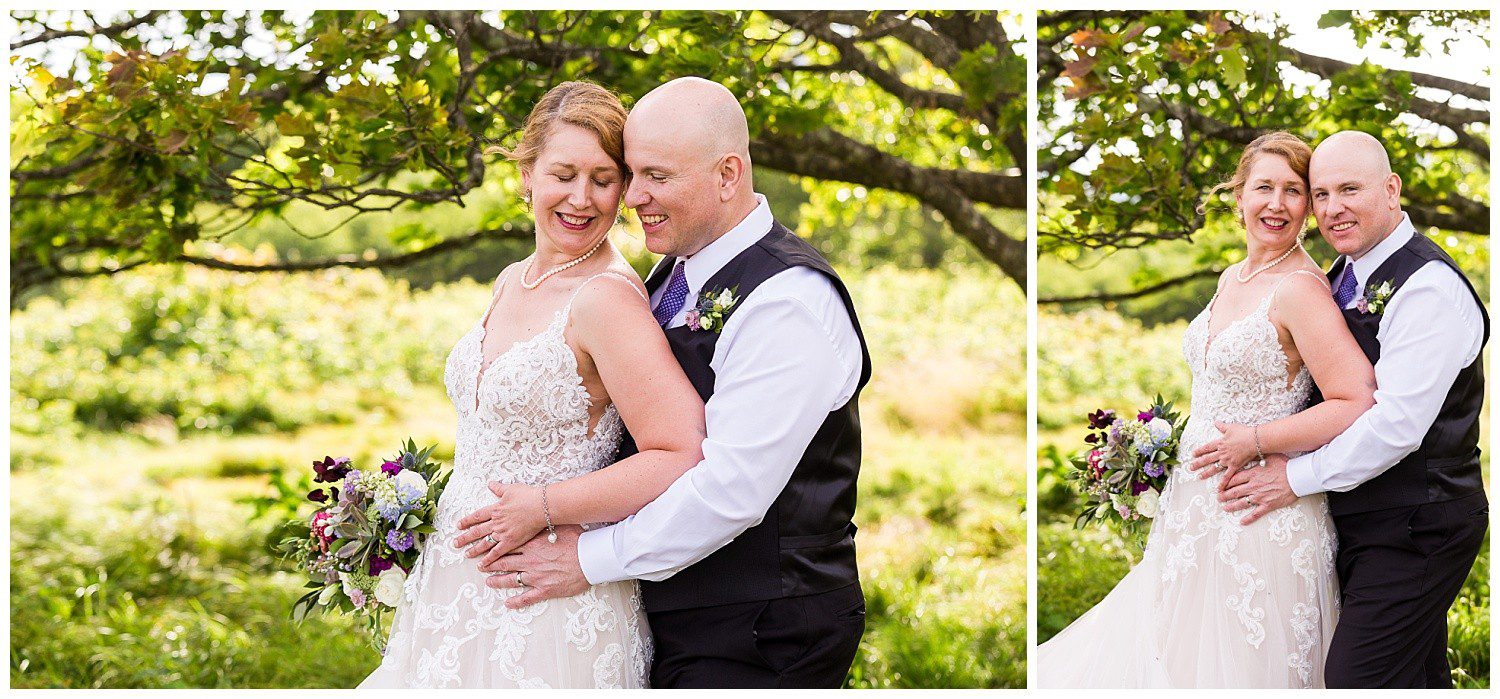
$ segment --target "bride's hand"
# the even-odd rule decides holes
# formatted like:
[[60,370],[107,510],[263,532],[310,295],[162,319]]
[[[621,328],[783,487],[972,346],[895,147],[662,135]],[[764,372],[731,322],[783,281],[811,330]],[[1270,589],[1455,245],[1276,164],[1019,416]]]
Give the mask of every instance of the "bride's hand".
[[1222,472],[1226,473],[1226,483],[1229,475],[1239,471],[1246,465],[1257,458],[1254,429],[1243,425],[1215,422],[1215,427],[1222,433],[1221,437],[1205,444],[1193,452],[1193,460],[1188,468],[1198,473],[1201,480]]
[[504,484],[492,482],[488,485],[500,501],[478,510],[461,521],[458,526],[465,531],[453,542],[457,548],[464,549],[467,557],[472,558],[492,553],[502,554],[515,549],[536,535],[546,527],[540,490],[525,484]]

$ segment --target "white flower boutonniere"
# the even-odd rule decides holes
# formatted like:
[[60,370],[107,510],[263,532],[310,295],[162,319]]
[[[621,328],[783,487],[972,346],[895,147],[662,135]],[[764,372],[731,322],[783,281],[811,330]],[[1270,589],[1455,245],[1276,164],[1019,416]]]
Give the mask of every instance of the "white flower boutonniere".
[[1356,304],[1356,308],[1363,313],[1381,315],[1394,291],[1390,281],[1386,279],[1377,286],[1367,286],[1364,296]]
[[695,306],[686,313],[685,320],[687,326],[694,331],[707,330],[721,334],[728,315],[740,299],[736,296],[737,286],[717,291],[708,290],[701,293]]

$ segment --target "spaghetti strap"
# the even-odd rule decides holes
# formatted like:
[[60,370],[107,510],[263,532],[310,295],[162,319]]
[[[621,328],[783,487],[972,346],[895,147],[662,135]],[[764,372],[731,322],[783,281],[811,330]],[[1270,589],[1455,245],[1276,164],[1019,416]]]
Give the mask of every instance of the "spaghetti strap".
[[1306,269],[1297,269],[1283,276],[1276,284],[1271,293],[1274,295],[1285,282],[1294,275],[1299,274],[1306,274],[1312,276],[1320,282],[1325,288],[1329,288],[1329,284],[1326,278],[1322,275]]
[[622,274],[612,271],[606,271],[594,275],[584,280],[570,298],[566,307],[570,309],[573,302],[589,283],[596,279],[603,277],[613,277],[618,279],[625,283],[644,301],[649,305],[649,300],[637,285],[629,278]]
[[1300,273],[1311,275],[1318,279],[1327,288],[1329,283],[1320,275],[1315,274],[1309,270],[1299,269],[1288,273],[1278,280],[1261,304],[1264,310],[1268,311],[1277,293],[1284,283],[1293,276]]

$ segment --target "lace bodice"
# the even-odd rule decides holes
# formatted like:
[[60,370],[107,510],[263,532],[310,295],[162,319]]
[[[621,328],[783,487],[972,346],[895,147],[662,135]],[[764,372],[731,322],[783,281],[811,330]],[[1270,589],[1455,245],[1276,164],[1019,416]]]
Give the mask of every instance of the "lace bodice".
[[[1288,360],[1279,342],[1276,328],[1269,318],[1269,310],[1277,291],[1290,275],[1281,279],[1251,313],[1226,325],[1213,337],[1209,336],[1212,316],[1217,294],[1189,325],[1183,337],[1183,353],[1192,376],[1191,418],[1211,428],[1213,421],[1247,425],[1264,424],[1300,411],[1311,393],[1312,379],[1304,365],[1288,383]],[[1293,274],[1310,272],[1299,270]]]
[[[502,603],[517,590],[488,588],[477,561],[453,544],[460,520],[496,500],[489,482],[543,484],[568,479],[610,464],[622,435],[621,419],[611,404],[591,428],[590,398],[564,334],[576,292],[540,334],[512,345],[483,367],[482,351],[487,322],[504,281],[502,276],[487,312],[457,343],[446,360],[444,383],[459,415],[453,473],[438,505],[434,529],[404,586],[404,600],[394,619],[384,662],[362,687],[644,687],[652,648],[637,584],[630,581],[598,584],[573,597],[548,600],[514,611]],[[607,272],[584,281],[579,291],[600,276],[621,276]]]
[[609,464],[616,453],[623,425],[612,403],[590,430],[590,397],[578,372],[577,359],[563,336],[576,292],[566,305],[558,310],[550,324],[534,337],[516,342],[483,367],[483,345],[490,311],[452,348],[443,373],[447,393],[458,413],[454,471],[445,499],[452,493],[456,497],[449,510],[469,512],[492,500],[487,482],[524,483],[535,486],[573,478]]

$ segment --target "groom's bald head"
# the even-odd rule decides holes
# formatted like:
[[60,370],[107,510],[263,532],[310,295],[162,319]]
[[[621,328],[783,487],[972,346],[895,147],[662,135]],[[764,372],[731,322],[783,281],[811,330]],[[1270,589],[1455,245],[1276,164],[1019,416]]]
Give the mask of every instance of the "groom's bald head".
[[665,83],[640,98],[631,110],[624,130],[626,162],[633,174],[624,201],[641,219],[648,249],[660,254],[691,255],[734,227],[756,207],[750,158],[748,123],[743,109],[730,90],[715,82],[688,76]]
[[633,124],[638,132],[648,124],[656,125],[672,132],[682,148],[691,150],[706,158],[715,159],[724,154],[736,154],[749,163],[749,137],[747,120],[743,109],[732,93],[719,83],[696,77],[684,77],[667,82],[644,95],[632,108],[626,129],[628,138]]
[[1342,131],[1329,136],[1314,150],[1308,169],[1314,214],[1322,234],[1337,251],[1357,259],[1391,234],[1404,216],[1400,207],[1401,179],[1392,172],[1388,155],[1382,143],[1370,134],[1358,131]]

